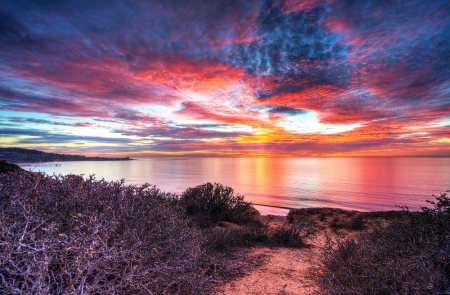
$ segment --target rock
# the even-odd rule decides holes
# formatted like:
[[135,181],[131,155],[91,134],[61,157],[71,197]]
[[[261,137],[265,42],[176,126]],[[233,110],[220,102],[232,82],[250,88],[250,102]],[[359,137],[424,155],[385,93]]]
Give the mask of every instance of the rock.
[[8,162],[4,160],[0,160],[0,174],[3,173],[7,173],[12,174],[19,171],[23,170],[22,168],[15,164],[9,163]]

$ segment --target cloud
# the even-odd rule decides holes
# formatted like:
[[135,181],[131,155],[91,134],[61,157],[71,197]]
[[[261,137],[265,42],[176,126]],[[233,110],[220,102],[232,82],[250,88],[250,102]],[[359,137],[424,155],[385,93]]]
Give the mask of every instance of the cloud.
[[88,122],[67,123],[63,122],[59,122],[41,119],[29,118],[10,118],[9,121],[19,123],[24,123],[41,124],[45,124],[59,126],[63,126],[84,127],[92,127],[93,125],[92,123]]
[[[163,138],[170,138],[173,140],[187,140],[191,141],[215,139],[219,139],[221,140],[231,138],[235,138],[252,135],[254,133],[248,132],[240,132],[229,130],[223,125],[220,131],[207,129],[200,126],[168,126],[166,127],[149,127],[119,130],[121,129],[114,130],[114,132],[119,133],[123,135],[136,136],[144,138],[150,138],[154,139]],[[209,128],[217,128],[221,125],[213,125]]]
[[306,114],[307,112],[307,111],[300,109],[296,109],[288,107],[282,106],[273,106],[275,107],[270,107],[268,111],[272,113],[278,113],[291,115]]
[[45,143],[50,144],[57,144],[62,143],[67,144],[73,142],[86,142],[109,143],[126,144],[130,142],[130,139],[121,138],[117,138],[94,136],[83,136],[66,134],[54,133],[48,131],[33,129],[7,128],[3,128],[0,132],[0,136],[11,137],[17,137],[15,144],[41,144]]
[[266,74],[266,75],[275,74],[299,73],[303,69],[298,67],[298,64],[303,62],[324,61],[335,59],[345,58],[345,45],[339,44],[334,35],[328,33],[322,28],[320,24],[326,17],[325,8],[319,6],[307,11],[302,10],[285,14],[282,9],[284,3],[271,0],[266,0],[262,7],[258,17],[259,27],[256,33],[257,40],[239,45],[234,48],[230,48],[230,52],[236,52],[232,56],[230,63],[234,65],[245,67],[249,73]]
[[[54,1],[6,0],[0,8],[0,104],[4,117],[4,136],[17,139],[17,144],[32,144],[88,141],[93,144],[98,139],[98,150],[104,149],[108,138],[117,145],[135,142],[143,150],[220,154],[261,154],[322,155],[391,153],[404,145],[410,154],[431,153],[444,154],[447,135],[444,127],[435,123],[448,121],[450,84],[450,6],[446,0],[427,1],[423,0],[404,1],[296,0],[170,1],[82,0]],[[308,114],[317,116],[314,124],[341,131],[334,134],[323,134],[310,123],[296,120]],[[297,134],[288,128],[289,120],[303,130],[309,130],[308,134]],[[28,134],[25,129],[32,124],[37,128],[47,128],[40,133]],[[88,130],[89,136],[61,135],[64,128],[78,134]],[[352,130],[339,128],[339,126],[361,126]]]

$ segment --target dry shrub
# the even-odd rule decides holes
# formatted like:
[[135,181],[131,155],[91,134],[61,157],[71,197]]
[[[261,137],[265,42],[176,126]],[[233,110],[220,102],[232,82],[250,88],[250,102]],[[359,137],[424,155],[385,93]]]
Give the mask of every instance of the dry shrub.
[[204,241],[195,228],[190,227],[180,213],[170,206],[167,200],[170,196],[149,185],[138,186],[125,185],[123,181],[109,182],[91,177],[85,180],[81,177],[33,175],[27,171],[13,174],[1,174],[0,180],[0,293],[5,294],[206,294],[212,280],[202,267],[209,262],[202,248]]
[[351,217],[359,213],[355,211],[350,211],[338,208],[330,208],[324,207],[326,208],[307,208],[291,209],[288,214],[287,217],[288,222],[292,222],[296,219],[309,218],[317,214],[320,221],[327,221],[329,217],[332,217],[337,215],[341,215]]
[[316,236],[318,229],[318,225],[313,220],[309,219],[299,218],[301,219],[293,219],[290,224],[285,223],[282,227],[276,228],[273,232],[269,233],[268,238],[268,243],[274,245],[282,245],[294,247],[302,247],[306,245],[306,240],[313,238]]
[[404,218],[393,219],[391,223],[385,227],[377,228],[371,232],[361,233],[353,239],[343,240],[338,238],[335,243],[329,239],[323,253],[320,266],[315,271],[318,281],[328,294],[450,294],[450,200],[444,193],[440,197],[436,197],[437,202],[430,202],[435,208],[422,208],[422,212],[404,212]]
[[267,241],[267,228],[263,226],[254,224],[253,226],[222,228],[217,227],[205,229],[204,234],[206,241],[205,248],[211,251],[215,252],[217,251],[231,253],[231,251],[237,247],[249,247],[253,245],[258,242],[263,242]]
[[364,219],[363,214],[355,214],[355,215],[343,217],[339,218],[340,217],[334,217],[331,221],[329,227],[336,231],[340,229],[344,229],[354,231],[358,231],[362,230],[366,228],[366,222]]

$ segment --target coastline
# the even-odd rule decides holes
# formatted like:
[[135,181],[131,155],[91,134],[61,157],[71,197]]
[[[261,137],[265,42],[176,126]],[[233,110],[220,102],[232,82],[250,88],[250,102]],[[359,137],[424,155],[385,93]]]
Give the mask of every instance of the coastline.
[[5,160],[11,163],[20,164],[29,164],[38,163],[57,162],[80,161],[125,161],[136,160],[128,157],[117,158],[115,157],[89,157],[80,155],[49,153],[36,150],[19,148],[4,148],[0,147],[0,159]]
[[33,164],[39,163],[43,164],[47,163],[52,164],[57,164],[54,162],[72,162],[93,161],[132,161],[137,159],[131,158],[114,158],[94,157],[89,157],[79,156],[84,158],[77,158],[79,157],[72,159],[69,158],[65,159],[59,159],[40,161],[36,160],[36,161],[17,162],[7,161],[9,162],[22,165]]
[[[336,174],[330,168],[329,161],[313,160],[315,168],[308,172],[308,161],[304,162],[295,160],[281,162],[264,159],[253,160],[229,159],[183,158],[177,160],[158,158],[138,158],[134,161],[83,161],[35,163],[21,166],[26,169],[45,172],[49,175],[57,174],[79,174],[88,175],[95,174],[99,179],[104,178],[109,181],[123,179],[128,183],[138,184],[151,183],[166,192],[179,193],[188,188],[207,182],[219,182],[235,189],[236,193],[245,196],[245,200],[254,204],[257,209],[272,214],[287,215],[288,209],[277,209],[258,206],[258,204],[288,208],[328,207],[362,211],[396,210],[396,205],[406,205],[415,211],[426,205],[425,199],[431,197],[431,194],[438,194],[450,185],[448,177],[450,161],[422,161],[394,163],[383,161],[380,169],[370,170],[371,163],[378,166],[378,162],[353,160],[357,162],[357,166],[349,166],[353,172]],[[276,178],[270,167],[280,167]],[[347,161],[338,161],[341,165],[352,164]],[[425,171],[434,171],[430,175]],[[407,179],[416,179],[413,182]]]

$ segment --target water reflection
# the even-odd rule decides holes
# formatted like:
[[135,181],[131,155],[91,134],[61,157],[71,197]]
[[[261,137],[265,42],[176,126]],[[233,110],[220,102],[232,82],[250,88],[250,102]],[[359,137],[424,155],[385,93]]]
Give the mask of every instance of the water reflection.
[[180,193],[187,188],[207,182],[218,182],[234,188],[236,192],[245,195],[246,199],[256,204],[264,205],[256,208],[267,213],[284,213],[288,211],[277,208],[324,207],[335,207],[359,210],[386,210],[397,209],[394,205],[407,205],[414,209],[426,205],[425,199],[430,199],[432,194],[438,194],[446,189],[450,189],[450,158],[271,158],[154,158],[123,162],[59,162],[60,166],[41,164],[21,165],[25,168],[42,171],[48,174],[58,173],[65,174],[71,173],[88,175],[95,174],[108,180],[117,180],[125,178],[127,182],[137,184],[148,183],[156,185],[163,190]]

